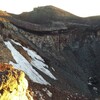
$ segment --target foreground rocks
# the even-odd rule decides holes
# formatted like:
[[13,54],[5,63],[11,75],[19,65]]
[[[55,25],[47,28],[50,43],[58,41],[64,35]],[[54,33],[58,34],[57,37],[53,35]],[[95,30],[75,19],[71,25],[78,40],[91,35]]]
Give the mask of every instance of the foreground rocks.
[[28,81],[26,80],[24,72],[14,69],[12,65],[6,64],[0,64],[0,100],[21,100],[19,99],[24,100],[33,100],[30,94],[29,95],[28,86]]

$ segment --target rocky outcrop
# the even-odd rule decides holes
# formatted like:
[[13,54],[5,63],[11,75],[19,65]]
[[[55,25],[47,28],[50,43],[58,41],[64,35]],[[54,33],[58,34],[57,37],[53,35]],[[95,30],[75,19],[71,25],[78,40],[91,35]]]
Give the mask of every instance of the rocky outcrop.
[[0,21],[8,23],[6,22],[10,22],[16,26],[26,30],[36,32],[36,31],[39,32],[43,31],[46,32],[56,31],[63,30],[67,30],[67,28],[64,24],[64,23],[57,21],[59,22],[53,22],[53,25],[50,27],[45,26],[33,23],[25,21],[20,20],[15,18],[11,16],[9,16],[11,15],[6,13],[6,12],[1,11],[0,14]]
[[[56,69],[60,67],[62,71],[63,67],[66,72],[62,72],[65,73],[66,73],[66,80],[74,81],[70,83],[74,83],[74,86],[76,86],[76,88],[81,88],[82,91],[85,91],[86,95],[88,91],[89,90],[94,98],[94,96],[99,96],[100,94],[100,78],[99,80],[100,74],[100,67],[99,69],[100,61],[100,52],[99,54],[100,48],[100,31],[96,32],[97,30],[94,31],[89,29],[88,27],[75,27],[68,31],[67,33],[63,34],[60,33],[55,35],[40,35],[34,34],[27,32],[22,32],[23,36],[24,36],[38,47],[43,50],[43,51],[48,53],[52,55],[54,58],[58,60],[59,64],[55,66],[59,66],[57,68],[53,67]],[[92,77],[93,81],[95,80],[97,82],[93,82],[93,84],[91,85],[89,85],[89,77]],[[53,59],[49,61],[49,65],[51,61],[52,62],[54,62],[56,61],[52,58],[50,59]],[[69,75],[69,79],[67,76],[67,75]],[[50,66],[54,66],[56,65],[52,65]],[[76,82],[79,81],[79,83]],[[82,85],[83,83],[84,85],[84,86]],[[93,89],[96,88],[96,90]],[[84,88],[81,87],[83,86]],[[75,74],[75,78],[74,76]],[[77,76],[77,80],[76,78]],[[94,78],[95,77],[97,78]],[[83,80],[85,81],[82,81]]]
[[[59,94],[60,96],[60,92],[64,93],[67,91],[72,91],[70,95],[73,93],[77,95],[78,94],[83,95],[92,96],[92,98],[98,97],[100,94],[100,67],[99,69],[100,63],[100,33],[99,31],[95,29],[90,29],[92,28],[88,25],[84,24],[72,23],[68,26],[66,27],[67,31],[63,32],[64,25],[58,22],[53,22],[54,26],[53,28],[51,27],[47,28],[43,26],[23,21],[13,18],[10,16],[7,18],[2,16],[2,18],[0,18],[0,36],[1,34],[0,41],[0,49],[2,46],[3,50],[0,50],[0,57],[4,59],[0,59],[0,61],[7,62],[13,61],[15,63],[10,51],[8,50],[4,44],[4,41],[10,41],[11,43],[14,47],[20,54],[24,56],[24,58],[28,60],[30,64],[31,57],[28,54],[26,55],[27,52],[24,52],[22,47],[27,47],[28,49],[36,51],[44,60],[45,63],[49,66],[48,68],[54,75],[57,79],[55,81],[51,79],[43,73],[33,66],[31,67],[34,69],[46,79],[51,85],[52,86],[60,91]],[[21,46],[21,47],[11,42],[13,40],[12,39],[22,45]],[[37,86],[36,89],[36,95],[39,95],[39,98],[41,98],[41,93],[37,90]],[[55,25],[62,26],[62,27],[58,28],[60,27],[55,28]],[[49,89],[52,93],[53,95],[53,89]],[[47,100],[51,99],[55,94],[48,99]],[[44,89],[42,87],[41,91],[43,92]],[[69,96],[67,95],[66,95],[64,98],[64,99]],[[47,34],[42,34],[44,33],[45,30]],[[16,75],[16,76],[20,75],[15,71],[18,75]],[[47,88],[44,92],[46,91],[47,93]],[[26,67],[26,71],[27,73],[27,69]],[[33,89],[33,85],[31,88]],[[56,100],[60,100],[59,98]],[[61,29],[62,29],[62,30],[58,30]],[[52,99],[55,100],[57,99]]]
[[[3,22],[4,27],[0,26],[2,27],[1,30],[2,33],[1,34],[3,38],[5,41],[8,40],[13,39],[19,42],[23,45],[27,47],[32,48],[34,50],[45,59],[46,62],[49,66],[49,70],[53,72],[56,76],[58,80],[59,81],[54,81],[46,77],[45,77],[48,82],[49,82],[56,87],[60,89],[69,90],[69,91],[73,90],[73,92],[77,92],[77,91],[84,94],[90,95],[90,91],[89,91],[87,83],[88,77],[79,64],[78,62],[77,64],[77,60],[73,53],[73,52],[69,46],[69,45],[73,46],[71,44],[74,40],[75,35],[72,35],[70,32],[65,34],[61,34],[57,32],[57,34],[55,35],[48,34],[42,35],[37,34],[37,32],[34,34],[21,29],[15,26],[9,22]],[[53,69],[53,68],[57,70],[56,71],[54,70]],[[44,76],[44,75],[42,72],[41,74]],[[81,33],[83,31],[82,29]],[[19,49],[17,48],[16,48],[17,50]],[[62,85],[63,82],[63,87]],[[34,69],[34,66],[33,67]]]
[[1,63],[0,66],[0,100],[20,100],[18,99],[25,100],[33,100],[30,94],[29,95],[28,86],[28,81],[26,80],[24,72],[14,69],[13,66],[5,63]]

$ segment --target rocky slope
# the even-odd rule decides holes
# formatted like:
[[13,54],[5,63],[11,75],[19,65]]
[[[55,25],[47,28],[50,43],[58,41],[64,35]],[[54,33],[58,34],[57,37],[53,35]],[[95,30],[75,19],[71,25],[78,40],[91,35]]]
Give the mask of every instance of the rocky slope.
[[22,21],[19,17],[19,19],[15,16],[1,11],[0,16],[0,62],[6,62],[13,65],[16,69],[19,69],[25,72],[28,78],[29,83],[29,87],[33,92],[34,90],[34,99],[39,100],[91,100],[96,98],[100,98],[100,76],[99,69],[100,71],[99,65],[100,65],[99,61],[100,55],[99,50],[100,52],[100,33],[99,28],[93,27],[83,19],[81,21],[75,18],[75,22],[71,21],[65,22],[63,26],[58,27],[60,23],[55,23],[58,25],[57,27],[51,26],[50,27],[42,26],[40,23],[39,25],[35,23],[24,20]]
[[59,24],[65,21],[69,21],[67,20],[73,21],[81,19],[80,17],[74,15],[69,12],[63,10],[59,8],[49,5],[50,6],[45,6],[32,9],[34,10],[30,12],[24,12],[21,14],[17,16],[18,15],[12,15],[15,17],[24,21],[27,21],[33,23],[45,25],[50,26],[51,24],[54,25],[55,24],[56,26],[58,22]]
[[18,99],[25,100],[33,100],[31,95],[29,94],[28,85],[28,81],[26,80],[24,72],[14,69],[13,66],[5,63],[1,63],[0,66],[0,100],[20,100]]

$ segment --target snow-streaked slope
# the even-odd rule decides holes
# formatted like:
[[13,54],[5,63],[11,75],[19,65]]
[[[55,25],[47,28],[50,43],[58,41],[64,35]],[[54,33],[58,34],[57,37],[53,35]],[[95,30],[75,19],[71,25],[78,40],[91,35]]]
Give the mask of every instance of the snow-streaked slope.
[[47,65],[39,58],[41,57],[37,55],[36,52],[35,52],[24,47],[24,51],[25,49],[30,57],[31,56],[32,59],[31,64],[39,70],[43,72],[43,73],[56,80],[57,79],[53,76],[55,75],[51,75],[53,74],[48,70],[48,65]]
[[25,72],[29,77],[29,78],[35,82],[42,84],[49,84],[39,73],[34,70],[29,62],[17,51],[9,41],[8,42],[4,42],[7,47],[11,52],[13,57],[15,60],[17,64],[16,64],[12,62],[9,63],[11,64],[17,69],[19,69]]
[[35,51],[28,49],[30,48],[23,47],[20,43],[16,42],[13,40],[11,41],[17,45],[22,46],[22,47],[26,52],[27,50],[28,55],[32,58],[31,65],[32,65],[36,68],[41,71],[45,74],[49,76],[51,78],[55,80],[57,79],[54,77],[54,75],[47,69],[49,68],[47,64],[45,64],[45,62]]

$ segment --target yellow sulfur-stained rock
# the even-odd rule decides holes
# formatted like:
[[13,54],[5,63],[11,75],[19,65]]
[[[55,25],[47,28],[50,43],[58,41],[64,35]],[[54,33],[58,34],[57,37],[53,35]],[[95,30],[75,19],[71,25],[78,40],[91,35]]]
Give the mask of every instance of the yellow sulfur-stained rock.
[[28,81],[26,80],[24,72],[18,70],[13,68],[14,67],[8,64],[0,64],[0,100],[33,100],[29,93],[27,92],[28,90]]

